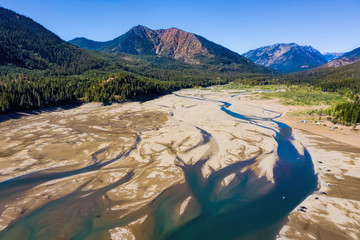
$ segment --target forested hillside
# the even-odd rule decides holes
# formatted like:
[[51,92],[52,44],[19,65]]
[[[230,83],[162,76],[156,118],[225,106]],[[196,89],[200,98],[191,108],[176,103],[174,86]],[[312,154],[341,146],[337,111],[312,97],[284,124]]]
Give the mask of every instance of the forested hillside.
[[0,7],[0,65],[11,65],[23,68],[30,69],[48,70],[57,74],[78,74],[90,69],[102,68],[106,63],[92,54],[85,50],[72,45],[62,40],[57,36],[39,24],[28,18],[6,9]]
[[0,7],[0,28],[1,32],[0,39],[0,113],[22,110],[37,109],[74,103],[78,101],[84,102],[89,101],[117,101],[137,99],[143,99],[186,87],[199,86],[208,86],[214,84],[223,84],[240,77],[266,73],[271,71],[253,64],[190,64],[170,57],[148,56],[126,54],[120,53],[115,56],[111,54],[89,51],[72,45],[62,40],[57,36],[29,18]]
[[[121,47],[132,46],[140,51],[142,46],[145,50],[146,44],[137,36],[141,35],[156,38],[152,33],[156,32],[163,42],[159,45],[164,56],[159,56],[155,54],[131,54],[118,52],[114,54],[85,50],[67,43],[31,19],[0,7],[0,29],[2,33],[0,37],[0,113],[23,110],[37,109],[79,102],[96,101],[105,102],[109,101],[140,100],[170,92],[182,88],[197,86],[207,86],[215,84],[223,84],[236,80],[252,84],[263,84],[274,83],[308,85],[316,86],[325,91],[334,91],[351,95],[354,100],[352,104],[340,106],[331,113],[339,122],[350,121],[358,121],[358,100],[354,99],[360,91],[360,62],[340,67],[319,68],[298,73],[280,75],[272,70],[253,64],[246,59],[231,51],[209,41],[202,37],[175,29],[155,31],[138,26],[120,38]],[[180,48],[181,44],[173,39],[183,35],[193,40],[184,40],[184,49],[194,49],[200,53],[203,49],[206,54],[202,55],[188,55],[194,60],[199,62],[185,61],[182,57],[187,52]],[[77,39],[78,43],[85,44],[89,49],[94,48],[104,47],[103,43],[95,42],[84,39]],[[179,59],[169,55],[178,53]]]
[[153,30],[143,26],[135,26],[124,34],[112,40],[105,42],[98,42],[83,38],[77,38],[69,42],[86,49],[109,53],[119,55],[126,53],[134,55],[145,56],[158,56],[180,60],[187,63],[202,65],[207,64],[219,66],[236,68],[238,72],[246,73],[250,72],[263,73],[275,72],[254,63],[239,54],[206,39],[198,35],[175,28]]
[[322,91],[329,91],[333,92],[343,90],[350,90],[356,92],[360,92],[360,61],[352,64],[344,66],[338,67],[323,68],[319,68],[312,70],[294,74],[283,75],[280,79],[280,81],[292,84],[304,84],[304,83],[321,87]]

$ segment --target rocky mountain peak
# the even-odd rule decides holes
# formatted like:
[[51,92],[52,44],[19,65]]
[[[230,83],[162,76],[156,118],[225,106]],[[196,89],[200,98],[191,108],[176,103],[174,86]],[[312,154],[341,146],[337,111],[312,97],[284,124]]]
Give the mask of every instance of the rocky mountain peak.
[[324,56],[317,50],[310,46],[301,46],[295,43],[281,43],[267,46],[252,50],[242,55],[253,61],[258,64],[278,70],[285,72],[295,72],[317,67],[327,62]]
[[142,25],[138,25],[129,30],[128,32],[111,41],[101,43],[88,40],[81,40],[77,39],[70,41],[72,43],[78,46],[88,49],[117,54],[124,53],[140,55],[155,55],[165,57],[169,57],[181,60],[188,63],[195,64],[207,63],[212,64],[229,64],[234,63],[249,66],[254,66],[250,61],[238,54],[224,47],[214,43],[200,36],[182,30],[174,27],[166,29],[153,30]]

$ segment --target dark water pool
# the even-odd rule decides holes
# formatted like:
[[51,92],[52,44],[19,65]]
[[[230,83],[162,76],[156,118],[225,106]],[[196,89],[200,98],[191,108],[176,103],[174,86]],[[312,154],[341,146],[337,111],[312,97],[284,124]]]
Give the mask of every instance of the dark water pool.
[[[292,129],[287,125],[277,121],[278,114],[273,118],[263,118],[243,115],[230,110],[230,103],[200,98],[192,98],[203,101],[211,101],[221,103],[221,109],[224,113],[248,124],[255,124],[259,127],[273,130],[275,134],[275,139],[278,145],[274,151],[278,156],[278,161],[273,170],[274,176],[274,183],[269,182],[266,178],[259,178],[250,170],[240,171],[246,167],[254,164],[256,158],[232,164],[211,174],[207,178],[202,175],[201,169],[208,159],[199,160],[193,165],[187,165],[178,158],[179,166],[184,172],[186,183],[173,186],[164,191],[148,205],[120,219],[121,212],[110,212],[106,210],[112,207],[113,203],[104,200],[102,196],[108,191],[130,180],[133,176],[133,172],[128,173],[125,177],[114,183],[101,189],[84,191],[82,187],[65,197],[52,201],[29,214],[26,214],[0,233],[0,239],[8,240],[17,239],[29,239],[33,240],[48,239],[108,239],[106,232],[110,229],[128,224],[145,215],[149,216],[140,229],[135,235],[140,239],[176,239],[183,240],[214,239],[230,240],[234,239],[259,240],[275,239],[279,231],[286,221],[289,213],[302,201],[317,188],[317,178],[314,172],[311,157],[305,148],[303,156],[292,143]],[[103,163],[95,162],[93,166],[65,173],[45,173],[20,177],[0,184],[0,201],[16,196],[20,193],[45,181],[99,169]],[[192,197],[188,210],[179,218],[178,207],[188,196]],[[211,134],[202,129],[198,128],[203,137],[203,141],[200,145],[208,143],[212,138]],[[235,174],[234,179],[226,186],[221,185],[222,180],[230,174]]]

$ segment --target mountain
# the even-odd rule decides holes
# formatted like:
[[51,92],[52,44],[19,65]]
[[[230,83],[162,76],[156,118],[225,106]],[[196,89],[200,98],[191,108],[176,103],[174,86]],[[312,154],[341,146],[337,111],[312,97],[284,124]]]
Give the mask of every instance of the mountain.
[[[167,93],[178,89],[196,86],[208,86],[216,84],[224,84],[235,79],[253,76],[261,78],[267,73],[274,73],[270,69],[257,65],[235,53],[200,37],[174,29],[170,30],[154,31],[141,27],[136,28],[116,40],[123,44],[112,46],[114,41],[101,43],[92,41],[82,38],[76,39],[76,43],[85,45],[88,49],[109,48],[111,53],[91,51],[78,47],[64,41],[56,35],[31,19],[4,8],[0,8],[0,114],[15,111],[37,109],[89,101],[120,101],[130,99],[145,99]],[[122,47],[133,54],[115,52]],[[204,62],[200,64],[185,63],[194,61]],[[155,52],[153,49],[155,42],[157,47]],[[217,57],[212,56],[217,52]]]
[[358,48],[357,48],[349,52],[344,54],[343,57],[352,58],[359,58],[360,56],[360,47]]
[[100,42],[91,40],[81,37],[80,38],[76,38],[70,41],[71,44],[78,46],[82,48],[84,48],[88,50],[95,50],[99,49],[105,45],[107,43],[105,42]]
[[50,69],[59,73],[74,74],[80,73],[86,70],[102,67],[105,63],[87,51],[66,42],[53,33],[31,19],[1,7],[0,8],[0,66],[12,66],[29,69],[45,70]]
[[261,69],[250,61],[238,54],[220,45],[214,43],[198,35],[183,31],[176,28],[153,30],[143,26],[136,26],[124,34],[113,40],[105,42],[97,42],[83,38],[77,38],[69,42],[73,44],[86,49],[115,54],[125,53],[137,55],[151,55],[164,57],[168,57],[184,61],[184,62],[194,64],[218,64],[222,65],[237,64],[244,66],[249,66],[255,69]]
[[294,43],[288,44],[277,44],[263,47],[253,50],[246,52],[243,56],[258,64],[278,70],[282,72],[296,72],[314,68],[323,64],[327,63],[326,58],[318,51],[310,46],[300,46]]
[[328,62],[329,62],[335,59],[342,57],[344,54],[345,53],[341,53],[333,52],[331,53],[323,53],[324,58],[325,57]]
[[[288,74],[283,75],[277,78],[281,78],[280,82],[283,82],[287,84],[293,84],[306,83],[312,85],[318,86],[324,91],[329,91],[334,92],[339,91],[343,93],[350,90],[351,93],[360,93],[360,61],[354,63],[350,63],[346,65],[341,65],[334,67],[323,67],[329,63],[317,68],[305,71]],[[333,61],[331,62],[338,61],[338,59]]]
[[357,48],[353,50],[344,54],[339,58],[333,60],[326,64],[321,66],[321,68],[336,67],[344,66],[355,63],[359,61],[360,61],[360,48]]

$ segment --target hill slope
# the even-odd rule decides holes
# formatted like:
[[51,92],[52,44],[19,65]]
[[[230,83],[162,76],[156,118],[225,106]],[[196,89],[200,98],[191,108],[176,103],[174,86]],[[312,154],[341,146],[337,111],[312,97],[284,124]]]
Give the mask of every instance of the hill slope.
[[327,63],[326,58],[318,51],[310,46],[300,46],[294,43],[288,44],[277,44],[259,48],[254,50],[249,51],[242,55],[245,57],[258,64],[278,70],[284,72],[296,72],[314,68],[323,64]]
[[358,48],[357,48],[349,52],[344,54],[343,57],[352,58],[359,58],[360,56],[360,47]]
[[281,81],[288,84],[298,84],[305,83],[321,87],[325,91],[338,91],[349,90],[354,93],[360,93],[360,61],[355,63],[354,63],[343,66],[335,67],[328,67],[326,68],[322,67],[306,71],[284,75],[280,77]]
[[82,48],[84,48],[88,50],[96,50],[102,47],[107,43],[105,42],[101,42],[90,40],[82,37],[80,38],[76,38],[70,41],[71,44],[78,46]]
[[50,69],[57,72],[69,74],[70,73],[77,74],[89,69],[97,68],[103,66],[105,63],[83,49],[76,47],[64,41],[54,34],[29,18],[16,13],[12,11],[0,7],[0,65],[12,65],[18,67],[29,69],[36,69],[41,70]]
[[323,55],[326,59],[328,62],[341,57],[345,54],[344,53],[332,52],[331,53],[327,52],[328,53],[323,53]]
[[360,48],[356,48],[356,49],[346,53],[341,57],[331,61],[328,63],[320,67],[323,67],[321,68],[336,67],[344,66],[355,63],[359,61],[360,61]]
[[83,48],[109,53],[116,54],[125,53],[137,55],[154,55],[164,57],[168,57],[184,61],[184,62],[194,64],[213,64],[226,65],[235,64],[243,66],[245,71],[264,71],[264,69],[238,54],[220,45],[214,43],[200,36],[180,30],[176,28],[153,30],[143,26],[134,27],[126,33],[111,41],[101,43],[82,38],[77,38],[69,42]]

